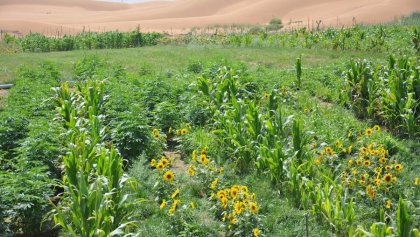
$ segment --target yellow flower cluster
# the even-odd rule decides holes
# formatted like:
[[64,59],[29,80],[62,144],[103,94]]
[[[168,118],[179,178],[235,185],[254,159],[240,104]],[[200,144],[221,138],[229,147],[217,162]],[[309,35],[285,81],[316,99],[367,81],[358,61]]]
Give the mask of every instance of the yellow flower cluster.
[[[403,172],[403,165],[389,158],[388,151],[381,145],[377,145],[372,143],[367,146],[362,146],[359,150],[356,157],[349,159],[344,171],[340,174],[343,185],[347,186],[351,189],[359,187],[361,188],[365,187],[366,195],[370,197],[371,201],[375,199],[377,192],[382,191],[386,194],[397,180],[397,177],[402,170]],[[376,131],[380,131],[378,127]]]
[[[212,197],[216,196],[215,199],[217,199],[218,206],[223,212],[222,221],[226,223],[232,227],[233,226],[238,225],[240,221],[245,221],[247,216],[257,215],[259,210],[259,206],[256,199],[256,194],[254,193],[251,194],[247,186],[233,185],[232,187],[224,189],[219,189],[216,194],[212,193]],[[254,230],[254,236],[258,236],[260,232],[257,226]]]
[[[235,185],[229,188],[219,188],[223,186],[223,177],[222,175],[224,171],[223,167],[219,168],[214,162],[209,159],[207,155],[208,147],[204,147],[199,153],[196,149],[192,153],[191,160],[191,164],[188,168],[187,172],[190,177],[195,179],[204,184],[209,188],[208,191],[211,196],[211,199],[216,201],[216,206],[221,212],[221,220],[226,224],[230,231],[238,230],[241,228],[253,226],[251,235],[255,237],[260,236],[261,232],[255,220],[258,216],[259,206],[257,202],[255,193],[250,193],[247,186]],[[246,230],[251,232],[251,229]]]
[[[172,205],[168,211],[168,214],[172,215],[172,214],[176,213],[175,212],[179,207],[181,203],[180,199],[177,199],[179,195],[180,191],[179,189],[176,189],[174,193],[171,195],[171,199],[168,201],[167,202],[164,198],[160,206],[160,210],[164,210],[164,209],[168,204],[168,202],[172,202]],[[195,209],[195,206],[194,207]]]
[[169,166],[172,162],[172,160],[170,159],[168,159],[164,156],[162,156],[158,163],[155,158],[150,161],[150,165],[152,168],[156,168],[156,170],[160,172],[162,171]]
[[[197,171],[203,172],[208,176],[216,176],[223,173],[223,168],[219,168],[212,162],[210,160],[207,155],[207,153],[208,147],[206,147],[201,150],[201,152],[198,156],[197,151],[197,150],[192,151],[191,162],[192,164],[189,166],[187,171],[188,175],[192,177],[196,175]],[[213,180],[212,186],[214,190],[216,185],[217,186],[218,181]]]

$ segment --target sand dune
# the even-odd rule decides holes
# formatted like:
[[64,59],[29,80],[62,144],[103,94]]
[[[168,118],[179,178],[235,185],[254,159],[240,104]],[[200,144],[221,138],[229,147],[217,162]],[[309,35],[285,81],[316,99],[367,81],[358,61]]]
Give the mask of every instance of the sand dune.
[[406,15],[420,10],[420,0],[282,0],[191,0],[159,1],[135,4],[112,3],[89,0],[0,0],[0,30],[10,32],[19,32],[23,34],[30,32],[38,32],[54,36],[58,31],[62,34],[73,34],[84,30],[97,31],[117,30],[128,31],[140,26],[143,31],[150,31],[183,32],[195,26],[203,27],[218,24],[264,24],[274,17],[281,18],[284,23],[296,22],[291,27],[307,26],[311,27],[316,20],[323,20],[323,26],[335,26],[350,25],[356,23],[377,23],[391,20],[402,15]]

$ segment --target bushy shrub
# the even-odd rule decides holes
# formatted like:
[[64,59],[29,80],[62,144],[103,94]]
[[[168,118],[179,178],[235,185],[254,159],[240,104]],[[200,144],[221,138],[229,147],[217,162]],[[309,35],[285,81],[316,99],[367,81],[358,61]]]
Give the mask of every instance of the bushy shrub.
[[164,101],[156,105],[155,109],[153,111],[153,118],[154,118],[153,122],[155,126],[159,127],[162,131],[167,132],[172,126],[172,128],[177,127],[180,123],[181,118],[180,116],[178,107],[174,104],[173,103]]
[[159,154],[161,151],[161,146],[160,142],[154,139],[151,132],[152,131],[151,127],[147,125],[147,119],[140,113],[134,111],[121,113],[114,115],[114,119],[111,120],[109,125],[111,129],[111,137],[112,141],[116,146],[122,156],[130,162],[136,158],[143,153],[145,153],[147,157],[152,157],[156,154]]
[[91,57],[86,57],[81,60],[77,61],[74,66],[74,71],[75,75],[78,80],[85,80],[94,76],[95,75],[97,75],[104,66],[104,62],[103,62],[98,58],[94,56],[89,56]]
[[53,193],[51,186],[52,181],[48,177],[47,168],[36,163],[30,162],[24,159],[21,159],[14,164],[11,171],[4,171],[0,170],[0,217],[1,221],[0,232],[0,236],[14,236],[18,234],[23,234],[26,236],[40,236],[45,235],[45,232],[52,227],[49,222],[41,224],[43,220],[43,216],[50,209],[49,204],[49,199]]
[[60,126],[54,122],[49,121],[46,119],[40,119],[29,124],[28,128],[29,132],[27,137],[21,142],[21,146],[18,148],[19,156],[24,158],[30,161],[34,161],[39,162],[48,167],[48,170],[52,177],[56,178],[60,178],[60,174],[61,172],[59,168],[60,162],[60,157],[63,153],[62,148],[60,136],[60,130],[56,128]]
[[28,131],[28,120],[21,117],[13,116],[3,118],[0,122],[0,150],[3,154],[5,159],[10,159],[14,157],[16,153],[15,149],[20,146],[20,141],[27,136]]

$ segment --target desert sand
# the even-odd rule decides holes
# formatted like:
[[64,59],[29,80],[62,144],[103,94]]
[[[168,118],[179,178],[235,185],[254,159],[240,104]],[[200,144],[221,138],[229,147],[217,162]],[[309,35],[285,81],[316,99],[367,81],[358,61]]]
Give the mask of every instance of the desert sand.
[[322,20],[322,27],[332,26],[336,27],[349,26],[356,23],[378,23],[392,20],[401,16],[420,10],[420,0],[191,0],[157,1],[133,4],[109,2],[101,2],[93,0],[0,0],[0,30],[17,34],[26,34],[30,32],[37,32],[49,35],[66,34],[73,34],[83,31],[107,31],[111,30],[128,31],[132,30],[139,26],[142,31],[153,31],[173,33],[187,32],[194,26],[205,28],[212,25],[247,24],[265,24],[272,18],[280,18],[287,27],[313,27],[315,21]]

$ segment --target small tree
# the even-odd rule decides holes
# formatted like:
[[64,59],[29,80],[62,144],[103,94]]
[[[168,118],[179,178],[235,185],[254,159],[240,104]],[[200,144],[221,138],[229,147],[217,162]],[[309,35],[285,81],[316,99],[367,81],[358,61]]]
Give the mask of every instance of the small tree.
[[277,31],[281,29],[282,28],[283,28],[282,22],[281,19],[275,18],[273,18],[273,20],[272,18],[266,28],[268,32],[269,31]]

